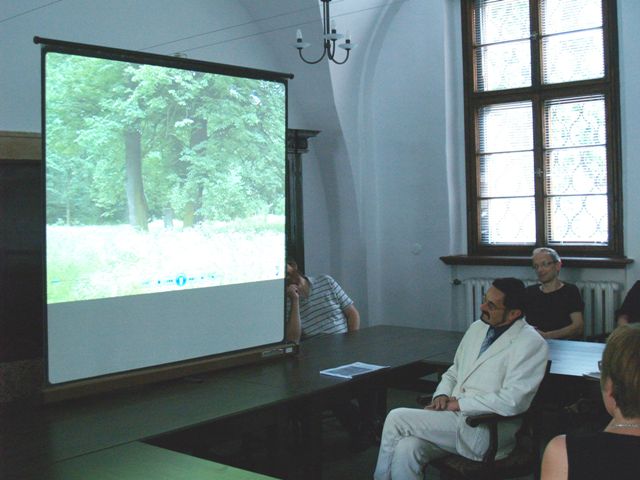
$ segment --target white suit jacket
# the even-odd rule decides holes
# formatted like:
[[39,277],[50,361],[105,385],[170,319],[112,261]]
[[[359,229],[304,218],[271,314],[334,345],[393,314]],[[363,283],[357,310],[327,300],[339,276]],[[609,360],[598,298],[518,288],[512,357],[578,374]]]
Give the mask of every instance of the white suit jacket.
[[[468,458],[479,460],[488,445],[488,431],[486,427],[471,427],[466,424],[465,416],[487,413],[495,413],[506,416],[518,414],[527,410],[544,375],[548,358],[548,344],[524,319],[519,319],[505,332],[479,357],[477,357],[489,326],[480,320],[473,323],[466,332],[457,350],[453,364],[443,375],[434,395],[446,395],[455,397],[459,400],[460,412],[457,431],[456,446],[458,453]],[[500,422],[498,434],[498,449],[497,458],[504,458],[515,446],[515,435],[521,421]]]

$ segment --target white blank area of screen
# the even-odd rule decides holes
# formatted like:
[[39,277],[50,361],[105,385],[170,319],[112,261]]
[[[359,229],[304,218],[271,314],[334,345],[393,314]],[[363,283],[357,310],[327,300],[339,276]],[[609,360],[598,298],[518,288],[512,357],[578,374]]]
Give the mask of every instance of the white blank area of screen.
[[77,302],[50,304],[47,308],[48,381],[55,384],[224,353],[281,342],[284,338],[284,279],[171,292]]

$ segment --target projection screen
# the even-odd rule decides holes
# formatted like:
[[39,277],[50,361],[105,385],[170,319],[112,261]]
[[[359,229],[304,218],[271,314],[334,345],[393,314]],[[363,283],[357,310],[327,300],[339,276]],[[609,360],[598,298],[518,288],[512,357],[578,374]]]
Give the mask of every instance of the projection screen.
[[287,75],[278,73],[100,47],[37,39],[42,44],[44,181],[45,189],[45,264],[47,376],[49,385],[54,385],[274,344],[284,340],[285,208],[287,101]]

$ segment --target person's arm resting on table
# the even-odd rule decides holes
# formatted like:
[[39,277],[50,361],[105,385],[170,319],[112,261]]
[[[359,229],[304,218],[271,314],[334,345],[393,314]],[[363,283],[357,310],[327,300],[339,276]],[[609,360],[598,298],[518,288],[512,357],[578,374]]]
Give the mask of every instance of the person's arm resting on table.
[[352,304],[342,310],[347,320],[347,327],[349,332],[359,330],[360,324],[360,317],[359,313],[354,304]]
[[286,331],[286,339],[292,342],[299,343],[301,336],[301,329],[299,295],[298,289],[296,285],[289,285],[286,291],[291,303],[291,309],[289,317],[287,320]]
[[583,334],[584,322],[582,312],[578,311],[570,314],[571,324],[559,329],[545,332],[539,331],[540,334],[546,339],[564,339],[581,338]]

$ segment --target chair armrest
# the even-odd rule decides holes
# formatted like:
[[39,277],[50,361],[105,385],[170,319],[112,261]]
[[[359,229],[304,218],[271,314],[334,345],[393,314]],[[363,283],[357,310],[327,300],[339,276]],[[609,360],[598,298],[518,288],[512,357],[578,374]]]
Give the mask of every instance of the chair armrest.
[[[472,427],[476,427],[483,424],[489,424],[504,420],[519,418],[524,416],[525,412],[512,416],[502,416],[494,413],[490,413],[468,416],[466,419],[466,423]],[[419,394],[416,399],[417,404],[424,407],[432,403],[433,398],[433,394]]]
[[[466,423],[472,427],[477,427],[480,425],[485,425],[489,428],[490,440],[489,446],[483,457],[483,462],[489,465],[493,465],[493,464],[497,450],[497,425],[500,421],[524,417],[526,412],[512,416],[504,416],[493,413],[474,415],[466,417]],[[433,394],[421,394],[416,397],[416,402],[423,407],[430,404],[433,399]]]
[[469,416],[466,418],[466,422],[469,426],[474,427],[485,424],[495,424],[500,421],[514,419],[524,417],[525,413],[524,411],[523,413],[511,416],[504,416],[493,413],[489,413]]

